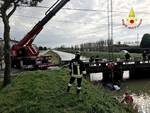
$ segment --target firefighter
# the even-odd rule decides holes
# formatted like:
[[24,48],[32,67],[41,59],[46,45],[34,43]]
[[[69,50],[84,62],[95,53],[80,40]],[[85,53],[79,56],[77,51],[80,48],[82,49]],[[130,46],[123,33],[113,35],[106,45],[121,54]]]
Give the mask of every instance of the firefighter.
[[3,67],[3,62],[2,64],[3,60],[4,59],[0,58],[0,68],[2,71]]
[[129,53],[127,52],[125,55],[126,62],[130,60],[130,56],[131,57]]
[[89,62],[91,65],[94,61],[94,56],[91,56],[89,60]]
[[143,60],[144,62],[146,60],[147,56],[147,54],[145,50],[142,54]]
[[106,68],[105,73],[103,77],[103,83],[104,87],[105,87],[111,90],[115,90],[114,87],[113,81],[114,73],[114,65],[111,61],[111,63],[108,63]]
[[83,63],[80,59],[80,52],[78,51],[77,53],[76,51],[75,58],[70,61],[70,63],[69,67],[71,71],[70,72],[71,77],[69,82],[68,85],[67,92],[69,92],[73,82],[74,82],[76,78],[77,80],[77,92],[75,93],[79,94],[81,89],[81,85],[83,74],[86,74],[85,69],[85,67]]
[[124,95],[124,97],[122,101],[121,102],[121,103],[132,104],[133,102],[133,97],[131,95],[130,96],[128,92],[125,92]]

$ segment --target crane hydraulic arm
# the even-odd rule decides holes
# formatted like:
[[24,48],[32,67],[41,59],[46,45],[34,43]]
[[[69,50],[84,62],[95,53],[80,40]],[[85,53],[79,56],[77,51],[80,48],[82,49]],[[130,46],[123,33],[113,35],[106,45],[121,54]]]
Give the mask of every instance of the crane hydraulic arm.
[[31,31],[27,33],[21,41],[15,45],[12,46],[12,57],[16,57],[25,56],[23,57],[37,56],[39,54],[38,50],[33,47],[32,44],[32,43],[37,35],[38,35],[43,28],[44,25],[59,11],[66,3],[70,1],[71,0],[57,0],[47,11],[45,14],[47,15],[40,21],[35,25]]

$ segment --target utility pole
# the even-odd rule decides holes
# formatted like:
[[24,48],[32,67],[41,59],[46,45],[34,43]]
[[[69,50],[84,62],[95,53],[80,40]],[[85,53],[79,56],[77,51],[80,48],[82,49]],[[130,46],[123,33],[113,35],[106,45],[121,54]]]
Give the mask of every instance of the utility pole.
[[108,59],[110,60],[111,59],[110,56],[110,9],[109,0],[107,0],[107,17],[108,21],[107,19],[108,23],[107,22],[108,26],[108,38],[107,42],[108,48]]
[[112,0],[107,0],[107,12],[108,26],[108,43],[107,41],[108,45],[108,53],[109,57],[108,55],[109,59],[109,60],[113,59],[113,5]]
[[137,33],[137,48],[139,45],[139,33]]
[[113,5],[112,0],[110,0],[110,4],[111,4],[110,8],[111,20],[111,56],[113,60]]

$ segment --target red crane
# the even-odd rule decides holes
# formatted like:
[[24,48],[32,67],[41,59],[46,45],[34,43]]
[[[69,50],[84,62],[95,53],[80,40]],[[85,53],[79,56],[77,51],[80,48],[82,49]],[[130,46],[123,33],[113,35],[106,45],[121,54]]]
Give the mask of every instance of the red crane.
[[70,1],[71,0],[57,0],[47,11],[45,14],[45,17],[34,26],[31,31],[26,34],[23,39],[16,44],[12,46],[11,51],[12,67],[15,67],[20,68],[22,64],[24,64],[36,66],[36,59],[39,53],[38,49],[34,47],[33,46],[32,44],[37,35],[40,33],[46,23],[54,17],[54,16],[66,3]]

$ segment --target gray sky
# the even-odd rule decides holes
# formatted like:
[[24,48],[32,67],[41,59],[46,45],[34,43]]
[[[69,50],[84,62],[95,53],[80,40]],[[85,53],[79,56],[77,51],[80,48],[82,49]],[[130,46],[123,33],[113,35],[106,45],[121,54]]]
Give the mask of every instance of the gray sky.
[[[79,44],[85,42],[93,42],[104,39],[107,39],[107,11],[107,0],[70,0],[66,6],[64,7],[66,8],[81,9],[93,9],[98,11],[85,11],[71,10],[61,9],[61,11],[57,13],[55,17],[46,24],[41,32],[36,38],[34,42],[34,44],[38,45],[39,46],[56,47],[62,45],[70,46],[71,45]],[[144,33],[150,33],[150,24],[149,20],[150,10],[150,4],[149,0],[113,0],[113,10],[116,12],[113,12],[113,22],[114,26],[113,27],[114,31],[113,38],[115,42],[120,41],[136,41],[137,39],[137,33],[139,33],[139,42]],[[19,7],[15,13],[12,17],[10,22],[11,26],[11,36],[12,38],[17,40],[21,40],[25,34],[31,30],[34,25],[44,17],[45,11],[48,9],[44,8],[30,8]],[[131,7],[133,7],[135,11],[136,17],[143,20],[141,25],[139,28],[132,30],[128,29],[123,26],[122,25],[122,19],[128,17]],[[48,7],[52,5],[55,1],[56,0],[43,0],[43,2],[38,5],[42,6],[46,6]],[[3,25],[1,19],[0,21],[0,36],[2,36],[3,30]]]

